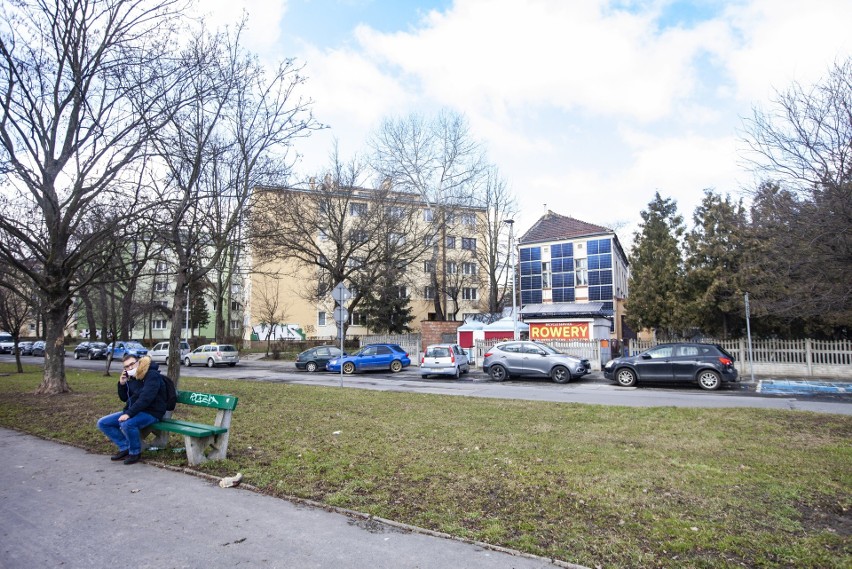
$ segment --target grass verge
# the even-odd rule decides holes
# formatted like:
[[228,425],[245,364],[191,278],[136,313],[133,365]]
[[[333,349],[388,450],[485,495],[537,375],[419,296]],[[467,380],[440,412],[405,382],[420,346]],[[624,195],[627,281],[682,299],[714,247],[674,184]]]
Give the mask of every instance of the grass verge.
[[[200,470],[222,476],[242,472],[245,480],[272,495],[302,497],[472,539],[592,567],[852,567],[852,515],[852,419],[845,416],[753,409],[631,408],[484,399],[190,378],[182,378],[182,388],[239,396],[227,460],[203,465]],[[97,452],[112,453],[112,446],[95,428],[96,418],[120,408],[113,377],[68,368],[72,394],[50,397],[32,395],[42,375],[36,366],[16,375],[12,365],[0,365],[0,425],[79,444]],[[186,456],[168,449],[146,455],[166,463],[184,465]],[[190,413],[180,409],[177,417],[211,421],[204,411]]]

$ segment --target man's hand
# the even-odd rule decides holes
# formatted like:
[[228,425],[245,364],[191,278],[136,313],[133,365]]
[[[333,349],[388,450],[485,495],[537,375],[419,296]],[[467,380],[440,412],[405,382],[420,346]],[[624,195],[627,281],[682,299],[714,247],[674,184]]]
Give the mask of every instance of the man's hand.
[[129,419],[130,418],[128,414],[124,413],[126,414],[122,414],[118,419],[119,422],[123,422]]

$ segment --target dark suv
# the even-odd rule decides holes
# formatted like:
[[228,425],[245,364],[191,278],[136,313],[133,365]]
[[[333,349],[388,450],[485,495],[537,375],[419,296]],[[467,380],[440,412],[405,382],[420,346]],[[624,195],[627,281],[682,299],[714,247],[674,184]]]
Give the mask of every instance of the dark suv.
[[715,344],[691,343],[675,343],[658,345],[635,356],[618,358],[607,362],[604,368],[604,375],[607,379],[614,380],[622,387],[633,387],[638,381],[659,382],[679,381],[696,382],[704,390],[717,390],[723,382],[735,382],[738,378],[738,373],[734,366],[734,357],[720,346]]

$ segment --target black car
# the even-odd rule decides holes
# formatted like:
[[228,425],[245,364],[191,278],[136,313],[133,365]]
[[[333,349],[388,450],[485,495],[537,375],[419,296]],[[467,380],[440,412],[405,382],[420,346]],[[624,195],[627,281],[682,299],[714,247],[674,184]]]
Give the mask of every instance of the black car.
[[304,351],[298,354],[295,362],[297,369],[313,372],[319,370],[325,370],[327,364],[330,359],[340,357],[341,351],[339,347],[328,345],[323,346],[318,346]]
[[33,343],[32,349],[32,356],[44,357],[45,353],[45,349],[46,343],[40,340]]
[[74,350],[74,359],[86,358],[91,360],[96,359],[104,359],[106,355],[107,344],[103,342],[81,342]]
[[738,380],[738,373],[734,366],[734,357],[719,345],[698,343],[675,343],[658,345],[635,356],[617,358],[607,362],[604,368],[604,376],[624,387],[633,387],[638,381],[659,382],[679,381],[696,382],[704,390],[717,390],[723,382],[734,382]]

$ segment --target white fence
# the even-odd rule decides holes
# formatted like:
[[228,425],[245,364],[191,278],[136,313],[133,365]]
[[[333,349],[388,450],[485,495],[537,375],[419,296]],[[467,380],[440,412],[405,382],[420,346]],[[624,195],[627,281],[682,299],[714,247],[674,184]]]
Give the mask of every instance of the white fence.
[[[766,376],[778,375],[846,379],[852,380],[852,340],[825,340],[803,339],[798,340],[754,339],[752,343],[753,366],[755,375]],[[735,357],[735,366],[744,380],[751,372],[747,339],[723,340],[704,339],[700,341],[719,344]],[[630,356],[645,350],[661,342],[632,340],[629,345]]]

